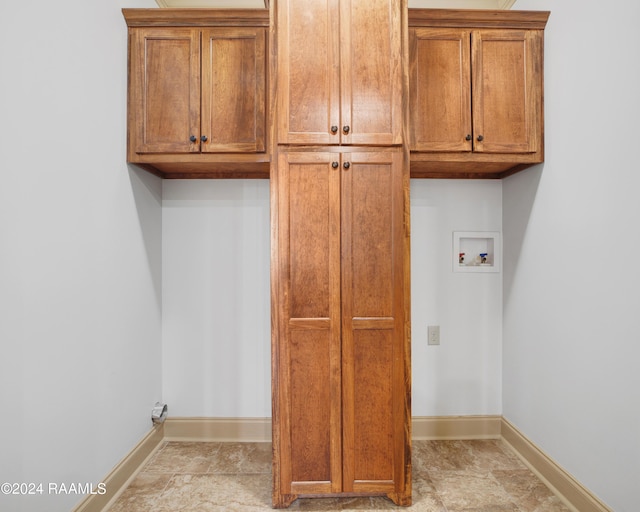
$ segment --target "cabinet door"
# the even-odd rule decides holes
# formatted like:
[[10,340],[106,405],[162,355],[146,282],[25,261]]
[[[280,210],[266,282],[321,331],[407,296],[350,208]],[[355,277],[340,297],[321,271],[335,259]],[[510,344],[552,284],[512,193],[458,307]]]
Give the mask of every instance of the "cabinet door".
[[202,152],[261,152],[265,150],[265,93],[266,85],[265,62],[265,28],[220,28],[203,31],[202,64],[202,88],[201,133],[208,139],[200,145]]
[[276,294],[274,301],[277,334],[274,344],[274,505],[282,508],[299,496],[344,493],[385,494],[398,504],[411,504],[410,438],[410,354],[408,336],[408,238],[407,211],[408,174],[401,151],[349,153],[281,152],[272,180],[277,199],[275,205],[276,258],[272,264]]
[[402,143],[402,33],[402,0],[311,0],[303,2],[292,0],[280,0],[277,5],[278,59],[278,98],[279,102],[278,141],[284,144],[357,144],[388,145]]
[[303,2],[292,0],[279,0],[276,7],[277,11],[278,67],[277,75],[278,85],[278,119],[277,123],[278,141],[284,144],[338,144],[340,140],[340,106],[339,59],[340,35],[339,0],[307,0]]
[[278,335],[274,350],[274,475],[274,506],[285,506],[298,494],[323,494],[340,492],[342,488],[341,424],[340,315],[340,171],[337,154],[308,152],[290,153],[279,154],[277,167],[272,178],[272,184],[277,190],[277,244],[278,260],[271,263],[277,274],[273,281],[277,283]]
[[542,96],[541,83],[541,59],[536,62],[534,57],[542,52],[534,48],[541,43],[540,31],[512,30],[480,30],[472,32],[473,105],[474,151],[489,153],[527,153],[537,151],[539,145],[537,124],[539,108]]
[[410,142],[410,149],[414,151],[435,152],[468,151],[472,150],[471,107],[470,34],[468,30],[458,29],[418,28],[410,31],[410,111],[411,115]]
[[133,144],[136,153],[179,153],[200,152],[199,143],[190,142],[190,136],[200,139],[200,30],[184,28],[161,29],[155,28],[133,30],[130,63],[130,130],[135,130],[129,144]]
[[405,204],[402,152],[344,153],[343,160],[351,165],[342,175],[342,351],[344,492],[385,493],[397,504],[410,504],[410,461],[407,456],[410,441],[408,437],[409,398],[408,348],[405,344],[405,265],[405,244],[408,228],[405,224]]
[[402,143],[403,53],[402,37],[403,33],[402,0],[342,0],[340,21],[341,113],[341,143],[349,144],[389,145]]

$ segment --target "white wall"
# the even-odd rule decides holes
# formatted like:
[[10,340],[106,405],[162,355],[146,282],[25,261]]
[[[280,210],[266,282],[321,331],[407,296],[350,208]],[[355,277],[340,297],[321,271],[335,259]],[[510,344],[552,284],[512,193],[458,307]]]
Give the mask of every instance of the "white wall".
[[126,25],[119,9],[126,5],[153,5],[153,1],[88,2],[84,0],[62,0],[50,2],[1,2],[0,10],[0,244],[0,482],[43,482],[43,494],[25,497],[0,495],[0,510],[67,512],[85,496],[48,494],[48,483],[98,483],[150,429],[150,409],[161,394],[161,231],[161,185],[158,179],[127,167],[125,152],[126,120]]
[[[411,180],[412,302],[412,414],[418,416],[501,414],[502,273],[453,273],[453,231],[502,231],[502,185],[500,181],[426,180]],[[440,325],[440,346],[427,346],[427,325]]]
[[552,10],[546,33],[545,75],[546,163],[504,180],[504,236],[505,258],[504,289],[504,416],[617,512],[630,512],[638,509],[637,485],[640,472],[640,338],[640,267],[637,260],[640,249],[640,231],[636,224],[640,216],[637,127],[640,110],[640,62],[637,51],[637,21],[640,17],[640,5],[632,0],[619,1],[614,9],[598,0],[558,2],[547,0],[519,0],[514,8]]
[[171,416],[240,417],[269,417],[271,408],[270,359],[270,247],[269,180],[164,180],[163,189],[163,398],[169,404]]
[[[264,180],[194,181],[168,180],[163,182],[163,394],[173,416],[270,417],[269,182]],[[501,414],[501,274],[465,274],[452,272],[452,231],[501,231],[501,183],[496,181],[413,180],[412,185],[413,415]],[[428,347],[426,327],[432,324],[441,325],[441,345]]]

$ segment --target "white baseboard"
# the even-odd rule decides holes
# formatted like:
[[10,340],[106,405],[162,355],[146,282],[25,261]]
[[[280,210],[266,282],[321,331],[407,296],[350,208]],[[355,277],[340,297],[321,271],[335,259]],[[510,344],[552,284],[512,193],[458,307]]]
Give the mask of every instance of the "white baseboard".
[[[271,442],[271,418],[168,418],[165,422],[165,440],[170,441],[267,442]],[[423,417],[413,417],[412,422],[412,438],[420,440],[433,439],[495,439],[500,438],[501,415],[489,416]]]
[[150,458],[157,450],[163,442],[164,438],[163,426],[159,425],[154,427],[112,471],[100,483],[104,483],[106,491],[104,494],[90,494],[74,508],[72,512],[100,512],[107,509],[127,487]]
[[500,429],[501,423],[501,416],[497,415],[487,416],[447,416],[425,417],[413,417],[412,422],[412,439],[417,440],[492,439],[499,439],[501,435]]
[[167,418],[164,424],[166,441],[198,441],[221,442],[271,442],[271,418],[215,418],[197,417],[193,418],[185,417]]
[[553,490],[572,511],[579,512],[614,512],[603,503],[551,458],[519,431],[516,427],[503,417],[501,423],[501,432],[503,440],[510,445],[527,466],[549,487]]
[[[533,472],[552,489],[573,512],[608,512],[612,511],[504,418],[498,415],[481,416],[460,416],[416,417],[412,418],[412,439],[417,440],[458,440],[481,439],[503,439]],[[72,512],[101,512],[114,502],[161,444],[166,441],[239,442],[271,442],[271,418],[168,418],[161,426],[154,428],[104,480],[107,490],[106,494],[89,496],[75,508]]]

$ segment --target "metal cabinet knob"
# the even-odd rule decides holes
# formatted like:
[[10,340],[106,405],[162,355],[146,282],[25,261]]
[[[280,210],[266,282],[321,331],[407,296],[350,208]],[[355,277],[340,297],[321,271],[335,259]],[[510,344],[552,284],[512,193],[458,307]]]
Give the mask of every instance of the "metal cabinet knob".
[[338,126],[334,125],[332,126],[331,126],[330,130],[332,134],[336,134],[338,131]]
[[344,169],[347,170],[349,169],[351,165],[350,162],[345,162],[343,165]]
[[483,135],[478,135],[477,140],[477,141],[482,142],[484,139]]
[[347,134],[350,132],[350,127],[349,125],[345,125],[344,127],[343,125],[343,131],[346,135]]
[[197,141],[197,139],[195,135],[191,135],[189,140],[193,143]]
[[472,138],[473,137],[469,134],[467,134],[465,138],[466,141],[470,141]]
[[331,165],[333,169],[337,169],[339,167],[339,163],[335,161],[331,163]]
[[207,142],[208,138],[206,135],[202,135],[201,137],[201,141],[203,142]]

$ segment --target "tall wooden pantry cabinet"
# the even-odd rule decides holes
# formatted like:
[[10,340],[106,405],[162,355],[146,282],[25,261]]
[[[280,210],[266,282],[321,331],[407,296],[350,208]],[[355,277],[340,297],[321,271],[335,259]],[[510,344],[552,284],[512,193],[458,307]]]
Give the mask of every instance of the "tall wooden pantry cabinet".
[[409,290],[409,177],[408,148],[404,145],[407,121],[404,110],[407,86],[407,12],[405,0],[278,0],[275,5],[277,82],[276,145],[271,174],[272,206],[273,416],[273,507],[286,507],[299,497],[382,495],[401,505],[411,505]]

